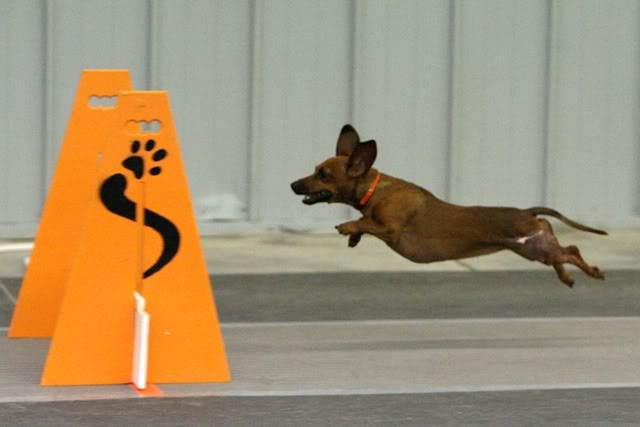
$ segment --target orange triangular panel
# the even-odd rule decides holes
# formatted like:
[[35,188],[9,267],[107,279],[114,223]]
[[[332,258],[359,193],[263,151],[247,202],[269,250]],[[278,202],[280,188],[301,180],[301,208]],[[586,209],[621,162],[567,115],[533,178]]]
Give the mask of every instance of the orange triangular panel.
[[230,377],[212,292],[193,212],[186,177],[166,92],[123,92],[119,98],[119,105],[110,129],[100,177],[87,219],[81,245],[73,267],[42,381],[44,385],[129,383],[131,371],[133,324],[133,290],[139,289],[147,301],[147,311],[151,317],[148,381],[158,383],[228,381]]
[[106,135],[115,107],[93,107],[89,105],[90,97],[97,96],[104,97],[117,95],[119,91],[131,89],[128,70],[85,70],[82,74],[62,147],[43,211],[30,262],[25,274],[9,331],[9,337],[47,337],[52,335],[64,293],[66,283],[82,229],[81,225],[90,199],[94,192],[97,179],[99,154],[104,147]]

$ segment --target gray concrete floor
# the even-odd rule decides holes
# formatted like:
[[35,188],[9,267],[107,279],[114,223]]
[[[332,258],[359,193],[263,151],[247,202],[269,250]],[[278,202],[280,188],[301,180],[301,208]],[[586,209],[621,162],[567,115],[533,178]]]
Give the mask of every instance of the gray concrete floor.
[[12,404],[8,410],[0,413],[0,420],[6,426],[74,426],[111,427],[115,425],[160,427],[165,426],[222,426],[239,427],[270,426],[284,427],[291,426],[345,426],[349,427],[372,426],[482,426],[499,427],[530,426],[561,427],[616,426],[638,426],[638,402],[640,395],[638,389],[620,388],[586,390],[539,390],[467,393],[318,396],[231,397],[227,398],[203,397],[155,399],[28,403]]
[[[637,425],[640,418],[640,370],[640,230],[619,230],[606,237],[563,231],[559,233],[562,244],[578,244],[587,260],[600,267],[608,274],[606,282],[595,281],[576,271],[577,285],[571,290],[558,282],[552,270],[505,253],[469,260],[417,266],[397,256],[373,238],[364,239],[356,249],[347,248],[345,239],[335,235],[280,234],[207,238],[202,241],[212,278],[234,381],[228,384],[162,385],[164,399],[140,399],[126,386],[41,388],[37,384],[49,341],[0,339],[0,425],[273,425],[581,425]],[[11,251],[8,242],[0,247],[0,328],[6,330],[23,271],[22,261],[29,251]]]
[[[335,233],[326,234],[284,233],[269,233],[258,235],[244,235],[209,237],[201,240],[210,274],[291,273],[354,271],[478,271],[550,269],[542,264],[530,262],[510,252],[505,251],[492,255],[464,260],[460,262],[450,261],[431,264],[416,264],[408,261],[388,249],[385,244],[370,236],[365,236],[356,248],[348,248],[346,238]],[[609,236],[599,236],[556,226],[559,239],[562,245],[577,244],[588,262],[599,266],[605,270],[640,268],[640,229],[611,230]],[[24,271],[23,258],[29,254],[29,250],[15,250],[15,248],[28,247],[30,242],[0,241],[0,277],[21,277]]]

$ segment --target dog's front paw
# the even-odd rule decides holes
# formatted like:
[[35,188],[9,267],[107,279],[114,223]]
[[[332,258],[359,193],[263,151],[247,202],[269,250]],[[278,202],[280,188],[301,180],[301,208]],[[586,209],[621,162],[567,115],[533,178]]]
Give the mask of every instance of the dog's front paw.
[[362,235],[362,233],[357,233],[349,236],[348,245],[350,247],[355,247],[360,242]]
[[337,229],[340,234],[345,235],[349,235],[356,234],[359,232],[355,221],[350,221],[336,226],[335,228]]

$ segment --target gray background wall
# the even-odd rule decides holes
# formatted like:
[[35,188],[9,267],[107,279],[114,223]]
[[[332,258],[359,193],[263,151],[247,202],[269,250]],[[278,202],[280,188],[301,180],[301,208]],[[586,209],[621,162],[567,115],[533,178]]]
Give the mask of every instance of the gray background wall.
[[332,153],[339,128],[346,122],[354,123],[363,138],[375,138],[379,145],[378,166],[385,172],[413,180],[452,202],[464,204],[548,205],[596,226],[617,227],[640,226],[640,0],[184,0],[0,0],[0,237],[33,236],[56,159],[82,68],[129,68],[137,89],[168,89],[202,233],[261,230],[272,228],[325,229],[353,214],[340,205],[305,207],[289,190],[291,180],[311,172],[314,165]]

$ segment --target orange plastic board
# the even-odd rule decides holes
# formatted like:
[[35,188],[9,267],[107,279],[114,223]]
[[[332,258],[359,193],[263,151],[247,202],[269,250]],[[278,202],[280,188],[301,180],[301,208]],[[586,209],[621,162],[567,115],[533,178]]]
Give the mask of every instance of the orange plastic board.
[[[133,296],[140,272],[138,259],[141,250],[140,225],[133,221],[120,221],[103,208],[98,197],[96,187],[96,194],[90,204],[82,236],[69,277],[65,294],[47,358],[41,383],[45,385],[72,385],[129,383],[132,377],[132,365],[135,305]],[[135,198],[141,194],[140,185],[129,189],[130,197]]]
[[127,70],[86,70],[82,73],[64,140],[45,205],[30,262],[23,281],[8,335],[12,337],[47,337],[52,335],[64,293],[64,289],[79,240],[86,208],[94,192],[98,176],[98,155],[104,149],[106,135],[115,107],[90,106],[90,97],[115,97],[119,91],[132,89]]
[[[197,230],[185,173],[166,92],[133,92],[120,93],[118,107],[111,126],[99,181],[85,221],[85,230],[72,270],[42,379],[42,385],[109,384],[130,382],[131,374],[134,306],[133,291],[139,289],[147,300],[147,311],[151,317],[148,376],[149,383],[211,382],[228,381],[230,376],[216,310]],[[143,226],[141,212],[145,212]]]

